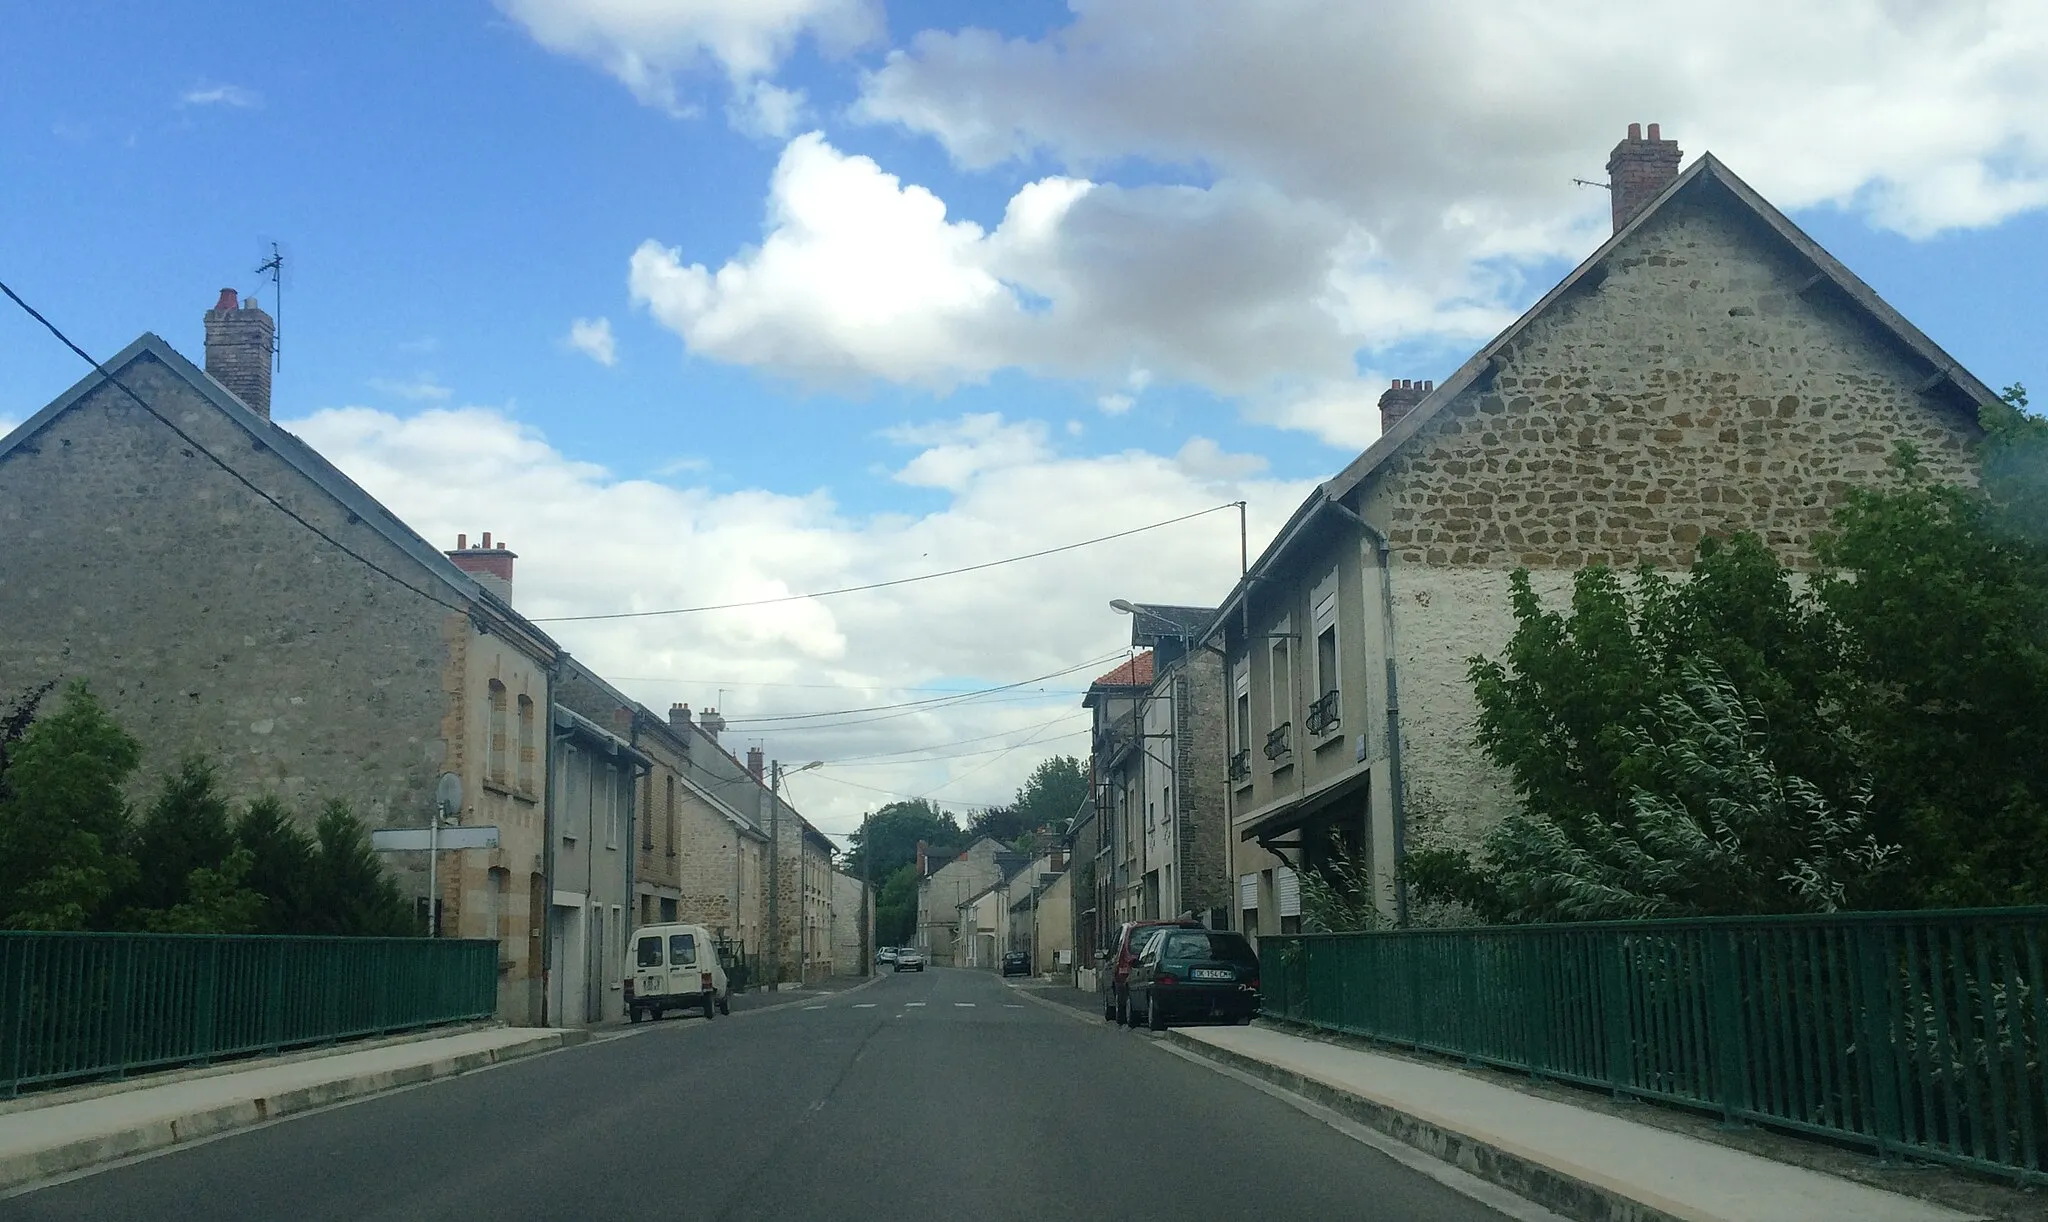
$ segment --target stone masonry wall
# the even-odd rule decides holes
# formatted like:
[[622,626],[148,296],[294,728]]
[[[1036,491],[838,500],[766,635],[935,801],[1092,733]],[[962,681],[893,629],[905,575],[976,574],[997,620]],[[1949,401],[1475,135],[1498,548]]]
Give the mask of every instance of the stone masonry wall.
[[1896,441],[1911,441],[1940,478],[1972,478],[1969,444],[1978,436],[1973,414],[1918,394],[1923,373],[1823,288],[1799,293],[1810,274],[1755,223],[1724,209],[1681,198],[1609,257],[1606,281],[1538,318],[1518,340],[1491,388],[1468,392],[1429,423],[1375,480],[1368,516],[1385,524],[1401,562],[1437,566],[1572,568],[1595,563],[1686,568],[1703,534],[1755,529],[1794,564],[1811,564],[1810,542],[1849,488],[1882,479]]
[[1225,680],[1220,657],[1206,650],[1197,650],[1184,659],[1173,675],[1174,690],[1176,774],[1175,813],[1179,837],[1178,850],[1179,908],[1206,918],[1212,908],[1229,909],[1231,887],[1225,855],[1228,819],[1226,801],[1224,704]]
[[[445,609],[367,569],[262,501],[112,387],[101,387],[0,464],[0,700],[47,680],[83,678],[146,751],[133,788],[138,798],[191,751],[217,762],[225,787],[237,800],[274,792],[309,825],[325,799],[344,798],[370,826],[422,824],[448,753]],[[120,372],[121,379],[216,454],[228,455],[259,484],[356,551],[399,573],[418,572],[411,561],[311,485],[156,361],[145,357]]]
[[1593,563],[1684,572],[1706,534],[1755,530],[1793,566],[1813,566],[1812,540],[1850,488],[1884,481],[1895,442],[1911,441],[1938,478],[1973,480],[1974,419],[1966,408],[1918,394],[1925,374],[1825,289],[1800,293],[1810,275],[1754,223],[1697,197],[1676,200],[1612,256],[1605,281],[1533,321],[1507,354],[1492,386],[1468,391],[1431,421],[1367,484],[1362,509],[1387,531],[1395,552],[1394,589],[1410,847],[1474,844],[1513,802],[1505,777],[1485,760],[1474,740],[1476,709],[1465,670],[1474,655],[1497,656],[1513,629],[1506,577],[1525,566],[1548,606],[1563,607],[1573,571]]

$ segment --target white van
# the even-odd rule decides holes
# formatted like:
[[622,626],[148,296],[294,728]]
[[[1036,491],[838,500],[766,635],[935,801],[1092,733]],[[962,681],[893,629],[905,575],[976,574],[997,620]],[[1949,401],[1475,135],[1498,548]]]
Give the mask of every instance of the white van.
[[700,1008],[707,1020],[717,1013],[729,1013],[730,994],[727,978],[708,930],[701,925],[657,924],[636,929],[628,946],[629,973],[624,979],[624,999],[631,1022],[637,1023],[647,1014],[658,1019],[665,1010]]

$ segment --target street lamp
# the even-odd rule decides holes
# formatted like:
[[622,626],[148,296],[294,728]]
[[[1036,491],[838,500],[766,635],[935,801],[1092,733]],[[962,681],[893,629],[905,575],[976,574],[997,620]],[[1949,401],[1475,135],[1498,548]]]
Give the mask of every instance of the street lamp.
[[[781,981],[781,965],[782,931],[779,921],[779,837],[780,807],[779,788],[784,772],[778,760],[771,763],[770,845],[769,856],[769,923],[768,974],[771,991],[778,987]],[[823,767],[823,761],[815,760],[790,771],[796,773]]]

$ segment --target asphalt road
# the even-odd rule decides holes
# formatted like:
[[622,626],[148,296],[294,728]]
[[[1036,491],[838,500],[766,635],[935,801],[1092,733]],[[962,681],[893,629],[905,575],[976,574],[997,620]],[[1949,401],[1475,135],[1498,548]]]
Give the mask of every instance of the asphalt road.
[[1502,1216],[1245,1084],[1166,1052],[1149,1036],[1029,1000],[987,973],[939,969],[884,977],[868,988],[717,1019],[675,1018],[622,1030],[587,1045],[269,1125],[0,1202],[8,1220],[281,1219],[862,1219],[1367,1219],[1468,1222]]

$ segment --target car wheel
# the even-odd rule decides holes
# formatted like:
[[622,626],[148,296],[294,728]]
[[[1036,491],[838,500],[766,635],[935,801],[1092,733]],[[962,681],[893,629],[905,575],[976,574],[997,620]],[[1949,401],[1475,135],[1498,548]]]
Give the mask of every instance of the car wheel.
[[1105,1004],[1103,1016],[1106,1021],[1116,1021],[1117,1017],[1116,1007],[1113,997],[1105,999]]
[[1128,993],[1118,996],[1116,1003],[1116,1020],[1118,1025],[1126,1027],[1132,1025]]
[[1164,1016],[1157,1006],[1156,995],[1148,993],[1146,1015],[1146,1024],[1149,1030],[1156,1032],[1164,1032],[1167,1028],[1167,1023]]
[[704,1017],[709,1020],[715,1017],[717,1010],[715,993],[707,992],[703,998],[702,1007]]

